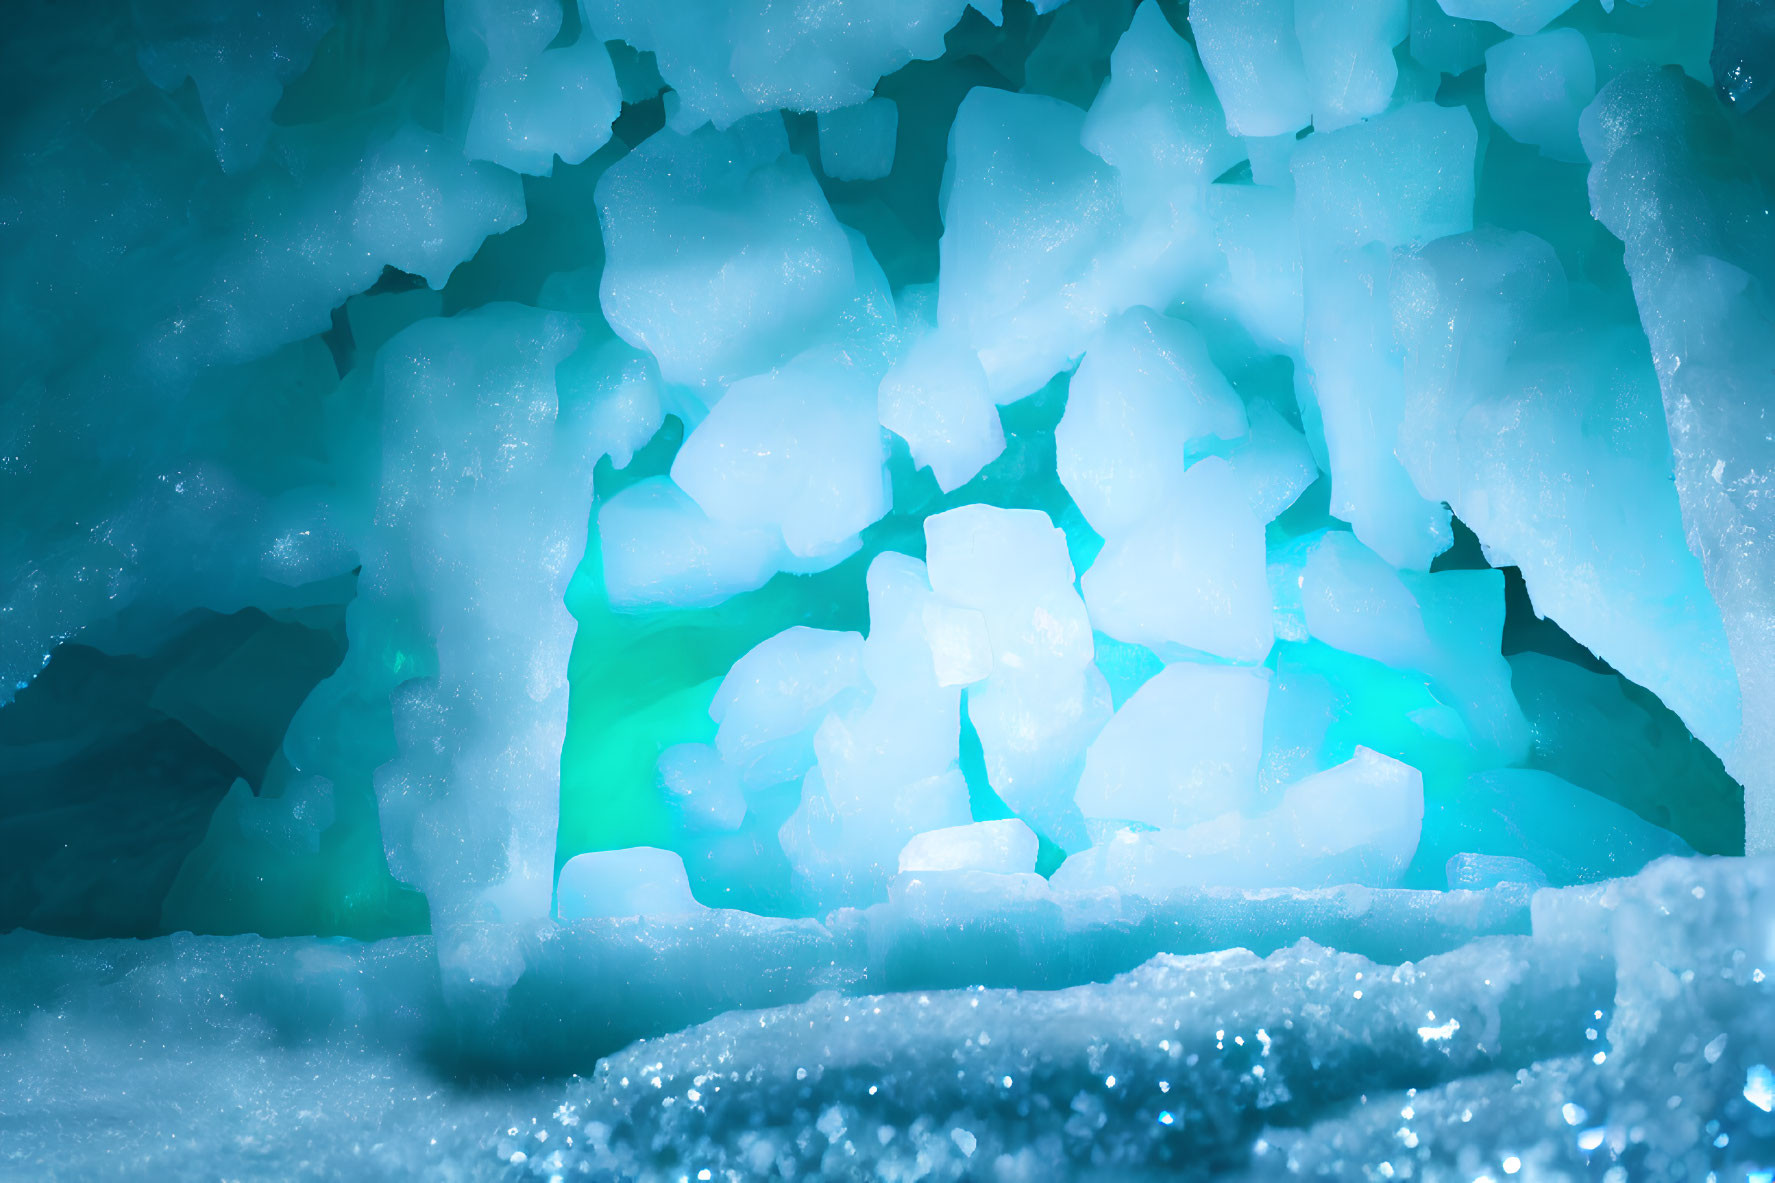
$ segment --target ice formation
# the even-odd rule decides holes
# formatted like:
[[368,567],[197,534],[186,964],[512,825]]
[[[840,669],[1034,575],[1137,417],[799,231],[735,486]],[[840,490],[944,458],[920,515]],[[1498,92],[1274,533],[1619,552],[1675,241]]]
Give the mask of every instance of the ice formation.
[[1775,20],[1758,0],[681,0],[298,0],[263,10],[175,0],[22,1],[0,37],[0,284],[9,360],[0,409],[0,1177],[1139,1178],[1765,1179],[1775,1163],[1767,924],[1775,846],[1774,334]]

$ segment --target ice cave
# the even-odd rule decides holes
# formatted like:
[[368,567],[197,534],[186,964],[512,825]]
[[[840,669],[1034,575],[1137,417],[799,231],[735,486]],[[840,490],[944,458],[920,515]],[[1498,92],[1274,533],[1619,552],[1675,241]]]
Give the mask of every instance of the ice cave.
[[1769,1183],[1775,1176],[1775,66],[1775,0],[9,0],[0,41],[0,1180],[1125,1181],[1132,1180]]

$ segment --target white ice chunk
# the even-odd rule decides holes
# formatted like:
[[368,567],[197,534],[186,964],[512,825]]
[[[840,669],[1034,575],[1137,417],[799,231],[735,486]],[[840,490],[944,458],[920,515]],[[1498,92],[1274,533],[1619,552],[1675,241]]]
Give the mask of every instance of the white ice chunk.
[[1415,854],[1422,827],[1424,804],[1421,776],[1415,768],[1359,746],[1351,760],[1292,785],[1275,809],[1251,818],[1232,812],[1182,830],[1120,831],[1101,844],[1070,856],[1050,881],[1057,892],[1112,887],[1138,895],[1158,896],[1181,887],[1322,887],[1347,883],[1380,888],[1396,883]]
[[1178,188],[1206,186],[1245,156],[1239,141],[1227,132],[1227,120],[1194,48],[1173,29],[1159,5],[1141,5],[1112,53],[1110,76],[1091,105],[1081,133],[1084,146],[1117,169],[1125,202],[1138,209],[1157,205]]
[[977,503],[931,516],[924,523],[931,588],[953,604],[975,609],[984,615],[996,669],[1032,671],[1049,665],[1076,672],[1090,663],[1092,656],[1091,623],[1074,584],[1074,573],[1063,535],[1040,510],[1007,510]]
[[1252,185],[1214,185],[1209,192],[1207,204],[1218,246],[1226,258],[1226,276],[1218,281],[1220,300],[1259,346],[1277,354],[1298,355],[1303,337],[1302,256],[1292,193],[1292,175],[1287,174],[1288,189]]
[[786,110],[828,112],[868,101],[877,81],[915,59],[934,59],[944,53],[944,36],[962,16],[969,0],[829,0],[825,3],[788,7],[761,0],[585,0],[586,21],[602,40],[622,40],[656,55],[659,71],[681,100],[680,114],[673,126],[687,131],[710,120],[721,129],[752,113]]
[[1424,242],[1472,228],[1478,130],[1465,107],[1444,107],[1429,101],[1403,106],[1370,121],[1312,136],[1300,143],[1292,160],[1302,241],[1310,253],[1333,253],[1379,242],[1388,248]]
[[621,93],[609,53],[601,39],[584,31],[572,44],[549,49],[561,26],[561,12],[553,6],[515,3],[509,0],[450,0],[443,11],[453,67],[474,77],[474,91],[465,139],[465,151],[470,159],[490,161],[532,175],[550,175],[557,155],[569,165],[581,163],[610,139],[612,122],[621,109]]
[[1236,661],[1261,662],[1272,645],[1271,600],[1265,570],[1264,526],[1251,511],[1245,488],[1226,461],[1211,456],[1186,469],[1171,496],[1135,529],[1111,536],[1081,583],[1094,627],[1121,641],[1142,645],[1167,658],[1187,648]]
[[833,180],[856,181],[876,179],[888,176],[893,164],[898,123],[898,106],[892,99],[876,97],[856,106],[819,113],[817,124],[821,168]]
[[1520,35],[1537,33],[1572,6],[1577,0],[1440,0],[1443,11],[1451,17],[1492,23],[1511,33]]
[[1331,489],[1330,512],[1353,526],[1357,537],[1395,566],[1423,570],[1454,541],[1449,508],[1420,494],[1399,458],[1398,437],[1405,401],[1403,355],[1394,339],[1388,292],[1391,258],[1378,244],[1356,254],[1313,262],[1307,272],[1305,352],[1312,404],[1318,413],[1328,455]]
[[1304,435],[1291,424],[1268,402],[1259,400],[1248,405],[1247,412],[1251,427],[1250,435],[1227,452],[1226,458],[1258,521],[1267,524],[1288,508],[1318,477],[1318,469]]
[[664,417],[663,386],[656,362],[648,355],[612,336],[582,343],[581,348],[559,365],[557,377],[564,417],[583,425],[588,435],[592,461],[607,454],[616,468],[623,469],[660,428]]
[[981,86],[967,93],[952,125],[939,274],[939,325],[977,351],[996,402],[1007,403],[1033,393],[1078,356],[1103,314],[1087,291],[1093,266],[1122,221],[1115,171],[1079,143],[1085,113],[1061,100]]
[[1291,842],[1320,882],[1386,886],[1398,881],[1417,850],[1424,813],[1422,779],[1418,769],[1360,746],[1349,761],[1309,777],[1288,789],[1279,808],[1270,814],[1279,861],[1287,859]]
[[652,477],[632,485],[605,502],[598,514],[605,584],[611,605],[621,611],[650,607],[703,607],[763,586],[774,575],[785,557],[778,534],[762,529],[745,530],[712,521],[693,500],[667,477]]
[[1089,749],[1077,793],[1078,806],[1087,817],[1139,822],[1162,828],[1179,828],[1251,806],[1255,798],[1268,679],[1264,672],[1235,667],[1179,663],[1170,665],[1139,688],[1106,725]]
[[916,464],[930,469],[944,493],[962,486],[1004,451],[1005,440],[999,414],[977,355],[963,344],[941,334],[929,334],[917,340],[881,381],[878,394],[878,414],[881,425],[906,440]]
[[781,118],[773,114],[749,119],[722,134],[707,128],[688,137],[659,131],[604,173],[594,191],[607,254],[601,285],[601,307],[612,328],[629,343],[654,355],[666,381],[707,389],[764,371],[806,348],[819,333],[833,330],[849,307],[857,284],[851,242],[832,214],[804,159],[789,154]]
[[660,786],[683,820],[693,827],[718,830],[735,830],[743,823],[748,806],[739,781],[714,745],[703,743],[684,743],[671,746],[661,753],[657,765],[657,775]]
[[1079,672],[1049,670],[1038,673],[1003,671],[968,691],[967,714],[981,741],[989,782],[1006,804],[1056,842],[1069,849],[1082,845],[1084,835],[1074,796],[1089,746],[1112,716],[1113,704],[1107,681],[1094,664]]
[[813,735],[830,708],[863,689],[863,638],[860,634],[794,626],[760,643],[739,659],[724,678],[711,703],[709,713],[719,726],[714,745],[747,789],[758,789],[800,778],[813,763]]
[[1345,0],[1295,0],[1295,23],[1312,105],[1314,133],[1328,132],[1386,111],[1399,77],[1392,47],[1405,40],[1409,31],[1407,0],[1372,0],[1352,5]]
[[877,418],[875,383],[841,351],[835,348],[808,351],[777,370],[735,383],[684,441],[672,466],[672,479],[716,521],[735,528],[778,531],[789,554],[809,560],[837,559],[853,550],[860,531],[886,514],[888,503],[883,442]]
[[1311,123],[1312,103],[1296,27],[1295,0],[1198,0],[1190,6],[1189,20],[1203,64],[1226,113],[1227,128],[1237,136],[1272,136],[1295,132]]
[[902,850],[899,857],[899,872],[981,871],[1004,874],[1030,873],[1034,872],[1038,850],[1037,836],[1023,823],[1015,818],[974,823],[927,832],[915,836]]
[[1596,65],[1587,39],[1576,29],[1562,28],[1529,35],[1513,37],[1489,48],[1485,55],[1485,93],[1487,110],[1499,126],[1515,140],[1535,146],[1552,159],[1583,163],[1586,159],[1578,131],[1579,115],[1595,96],[1597,83]]
[[1387,295],[1391,249],[1465,231],[1472,226],[1477,130],[1468,111],[1421,101],[1366,122],[1310,137],[1299,146],[1292,163],[1301,243],[1305,253],[1305,355],[1313,399],[1322,422],[1332,481],[1332,512],[1352,524],[1361,539],[1395,565],[1422,570],[1453,541],[1447,508],[1420,497],[1400,462],[1397,435],[1403,408],[1403,358],[1394,337]]
[[1094,530],[1110,539],[1124,534],[1176,499],[1183,484],[1187,452],[1208,440],[1233,440],[1249,430],[1244,405],[1210,357],[1201,333],[1188,323],[1138,307],[1116,318],[1093,340],[1070,384],[1066,410],[1055,432],[1058,475]]
[[933,599],[924,607],[922,616],[925,638],[930,647],[937,681],[940,686],[965,686],[982,680],[992,674],[994,662],[984,614],[974,609],[964,608]]
[[564,314],[496,303],[451,318],[420,321],[390,340],[377,355],[376,379],[382,434],[375,526],[358,553],[369,555],[350,621],[355,646],[378,611],[424,621],[433,639],[436,664],[430,676],[404,681],[393,695],[396,754],[374,772],[381,832],[392,872],[425,891],[440,940],[453,944],[459,926],[486,919],[533,920],[548,914],[559,809],[560,756],[568,715],[567,665],[575,628],[562,599],[583,547],[591,484],[585,449],[564,432],[557,416],[556,367],[576,346],[581,327]]
[[575,855],[562,867],[557,886],[557,914],[562,921],[603,918],[692,916],[704,909],[692,895],[682,859],[675,852],[649,847],[635,847],[615,850]]

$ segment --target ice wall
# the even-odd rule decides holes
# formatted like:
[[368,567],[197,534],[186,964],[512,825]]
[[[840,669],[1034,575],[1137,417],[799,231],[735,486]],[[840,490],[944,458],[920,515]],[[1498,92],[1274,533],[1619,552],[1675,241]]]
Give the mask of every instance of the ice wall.
[[[1037,844],[1007,891],[1380,887],[1583,881],[1685,851],[1763,842],[1759,460],[1767,141],[1744,76],[1704,89],[1717,20],[1707,5],[1370,4],[1354,20],[1311,0],[980,5],[522,4],[303,4],[245,30],[215,6],[110,5],[83,38],[27,5],[3,54],[22,103],[0,181],[13,366],[5,390],[0,651],[11,817],[77,780],[109,801],[128,763],[193,769],[156,854],[113,882],[99,853],[51,857],[131,928],[435,932],[451,990],[522,979],[534,926],[551,918],[743,907],[794,918],[895,902],[901,875],[976,826],[1016,822]],[[74,730],[80,688],[135,677],[119,727]],[[187,638],[260,637],[209,622],[253,612],[302,632],[184,657]],[[19,872],[9,918],[78,912]],[[1748,829],[1726,824],[1737,790],[1712,757],[1749,786]]]

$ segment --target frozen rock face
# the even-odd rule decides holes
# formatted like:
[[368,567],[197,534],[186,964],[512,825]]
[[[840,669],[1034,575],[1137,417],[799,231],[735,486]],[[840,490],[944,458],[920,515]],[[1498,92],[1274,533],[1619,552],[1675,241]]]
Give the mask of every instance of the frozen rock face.
[[318,43],[336,20],[334,0],[312,0],[279,6],[249,23],[241,23],[227,4],[134,0],[130,6],[131,21],[140,40],[137,57],[143,72],[161,89],[175,92],[188,78],[194,85],[215,143],[215,156],[224,173],[241,173],[253,167],[264,154],[276,107],[286,85],[305,71]]
[[[1395,318],[1406,349],[1407,399],[1400,440],[1418,489],[1449,504],[1497,556],[1520,567],[1538,611],[1564,622],[1569,632],[1638,683],[1652,689],[1716,750],[1729,751],[1738,731],[1740,710],[1731,655],[1699,562],[1683,542],[1667,434],[1654,385],[1657,377],[1637,326],[1612,321],[1570,285],[1552,246],[1530,235],[1486,232],[1443,239],[1403,262],[1395,286]],[[1563,476],[1574,457],[1585,456],[1585,482],[1568,482]]]
[[[1588,186],[1594,214],[1626,245],[1626,262],[1662,392],[1686,536],[1721,614],[1740,695],[1743,725],[1735,744],[1723,726],[1712,743],[1746,787],[1747,848],[1766,849],[1775,841],[1775,790],[1765,774],[1775,742],[1768,670],[1775,643],[1769,600],[1768,506],[1761,492],[1768,458],[1764,401],[1772,346],[1765,331],[1773,251],[1763,209],[1762,186],[1744,172],[1718,108],[1703,89],[1672,73],[1628,72],[1606,85],[1580,123],[1585,149],[1592,162]],[[1694,137],[1721,144],[1722,158],[1704,160],[1695,154]],[[1681,224],[1664,221],[1654,212],[1664,208],[1687,211]]]

